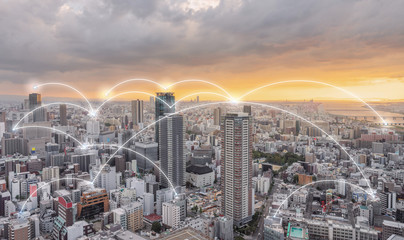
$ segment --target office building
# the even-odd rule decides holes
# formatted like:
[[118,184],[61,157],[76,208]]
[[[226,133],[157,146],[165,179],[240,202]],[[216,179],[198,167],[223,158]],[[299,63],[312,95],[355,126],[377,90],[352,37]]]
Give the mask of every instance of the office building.
[[[41,106],[42,104],[41,94],[36,93],[33,93],[29,94],[29,107],[30,111],[32,111],[37,108]],[[45,108],[41,108],[36,110],[32,113],[33,118],[33,122],[37,122],[46,121],[46,113]]]
[[133,202],[128,205],[124,207],[127,217],[127,229],[133,232],[134,232],[143,228],[143,208],[142,203],[138,202]]
[[139,123],[143,123],[144,119],[143,112],[143,100],[140,100],[139,99],[131,101],[131,103],[132,119],[133,125],[139,125]]
[[77,219],[86,218],[84,219],[92,218],[101,213],[109,211],[109,202],[108,195],[105,189],[93,189],[95,190],[90,190],[83,193],[80,199],[80,201],[77,205]]
[[[94,186],[100,188],[104,189],[109,192],[110,191],[117,188],[117,177],[116,168],[112,167],[108,164],[104,164],[106,165],[102,165],[94,166],[91,171],[91,177],[94,181]],[[95,176],[96,177],[98,178],[94,180]],[[100,171],[101,167],[103,169]]]
[[14,240],[31,239],[31,233],[32,229],[31,228],[31,224],[29,220],[24,218],[18,218],[20,219],[15,219],[11,220],[8,226],[8,239],[10,240]]
[[[154,166],[152,162],[154,162],[158,161],[158,144],[155,142],[136,142],[135,145],[135,152],[136,150],[135,156],[137,167],[142,173],[152,170]],[[149,160],[145,159],[148,158]]]
[[175,204],[176,203],[172,203],[165,202],[162,206],[162,223],[167,226],[175,229],[179,227],[180,217],[180,207]]
[[2,156],[12,155],[16,153],[19,153],[23,155],[28,155],[28,141],[27,139],[19,138],[11,138],[5,139],[7,138],[3,138],[1,139],[2,149]]
[[65,126],[67,126],[67,109],[66,104],[60,104],[59,108],[60,114],[59,112],[60,118],[60,125]]
[[382,228],[383,228],[382,234],[382,238],[383,240],[387,240],[390,236],[394,234],[400,236],[404,237],[404,223],[402,223],[391,221],[385,220],[384,219]]
[[[172,183],[174,187],[179,186],[185,186],[185,168],[186,166],[184,148],[184,136],[185,128],[182,115],[175,114],[175,115],[168,116],[159,122],[159,148],[160,166],[161,170],[165,173]],[[162,187],[171,187],[169,183],[162,173],[160,171],[160,179]]]
[[218,108],[215,108],[214,111],[214,125],[219,126],[220,124],[220,118],[222,115],[222,110],[219,106]]
[[[162,117],[167,113],[174,113],[175,111],[175,105],[174,107],[175,101],[175,97],[173,92],[158,92],[156,93],[155,104],[155,121],[156,121],[161,117]],[[159,142],[159,124],[155,124],[155,142]],[[170,109],[170,106],[174,106],[172,107]]]
[[229,113],[221,119],[222,150],[221,165],[221,178],[222,200],[221,210],[225,217],[232,218],[236,226],[241,226],[252,220],[253,210],[252,162],[252,120],[248,113]]
[[114,219],[113,223],[116,224],[120,225],[123,228],[121,229],[127,230],[127,216],[126,211],[122,208],[118,208],[113,210],[112,209],[113,219]]

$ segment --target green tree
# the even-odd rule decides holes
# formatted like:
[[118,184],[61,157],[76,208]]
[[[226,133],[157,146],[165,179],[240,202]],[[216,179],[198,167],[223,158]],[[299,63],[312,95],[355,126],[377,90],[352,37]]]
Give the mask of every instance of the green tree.
[[161,231],[161,225],[160,223],[156,221],[157,222],[153,222],[152,225],[151,230],[157,233],[160,233]]
[[191,210],[195,213],[197,213],[199,209],[197,205],[195,205]]

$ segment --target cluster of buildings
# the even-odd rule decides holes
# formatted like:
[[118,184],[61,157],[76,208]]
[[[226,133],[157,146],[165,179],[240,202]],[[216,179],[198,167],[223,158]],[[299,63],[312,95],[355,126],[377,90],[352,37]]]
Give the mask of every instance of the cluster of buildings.
[[[365,120],[331,115],[320,108],[320,104],[312,102],[279,104],[284,108],[303,117],[299,118],[261,106],[240,106],[232,104],[198,108],[199,101],[176,103],[173,92],[159,92],[146,103],[142,100],[104,105],[97,113],[89,113],[68,104],[42,106],[41,94],[32,93],[24,103],[8,104],[0,113],[1,152],[0,165],[0,237],[11,239],[152,239],[197,234],[199,239],[229,239],[246,234],[258,239],[385,239],[404,236],[404,201],[402,186],[404,179],[402,134],[392,127],[384,128]],[[193,110],[180,112],[187,107]]]

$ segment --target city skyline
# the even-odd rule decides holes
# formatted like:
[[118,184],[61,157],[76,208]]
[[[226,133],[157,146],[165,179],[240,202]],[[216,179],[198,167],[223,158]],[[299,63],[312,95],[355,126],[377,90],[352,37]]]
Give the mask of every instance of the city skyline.
[[[186,79],[204,79],[220,85],[237,97],[245,91],[272,82],[287,80],[302,79],[326,82],[346,89],[367,100],[391,99],[402,100],[400,89],[404,87],[403,68],[404,56],[401,45],[404,35],[402,31],[404,21],[400,10],[404,7],[401,1],[382,2],[378,1],[332,2],[305,1],[305,3],[266,1],[251,1],[239,2],[235,0],[198,2],[194,0],[183,1],[175,4],[168,1],[147,1],[116,3],[108,1],[50,2],[1,2],[0,13],[7,21],[0,22],[0,29],[3,33],[0,61],[0,94],[24,95],[35,84],[43,82],[62,82],[79,88],[90,98],[102,98],[102,93],[113,83],[136,77],[148,78],[166,84]],[[305,99],[306,97],[336,99],[346,97],[320,86],[298,84],[290,84],[277,87],[271,93],[271,99]],[[205,91],[213,90],[207,86],[189,85],[172,90],[183,96],[195,87]],[[257,93],[248,100],[266,100],[268,91]],[[133,89],[148,89],[158,91],[147,84],[127,86]],[[47,89],[48,96],[71,96],[66,92],[56,94]],[[37,9],[23,14],[18,13],[30,8]]]
[[0,238],[12,240],[136,239],[141,240],[166,239],[225,240],[291,240],[312,239],[353,240],[357,239],[378,240],[404,239],[404,42],[404,1],[261,0],[79,0],[40,0],[0,1],[0,173]]

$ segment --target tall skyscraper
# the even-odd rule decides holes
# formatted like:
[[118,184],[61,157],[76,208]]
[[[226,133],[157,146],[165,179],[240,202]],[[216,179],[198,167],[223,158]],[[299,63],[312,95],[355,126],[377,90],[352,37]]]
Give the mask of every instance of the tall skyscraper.
[[[30,111],[34,110],[36,108],[40,107],[42,104],[41,94],[36,93],[33,93],[29,94],[29,107]],[[34,112],[33,113],[33,122],[36,122],[45,121],[45,119],[46,113],[44,108],[40,108],[42,109],[39,109]]]
[[[156,95],[157,95],[155,101],[155,121],[156,121],[162,116],[167,113],[174,113],[175,111],[175,106],[171,107],[173,108],[168,107],[174,105],[175,101],[174,93],[172,92],[157,92]],[[155,141],[159,143],[159,124],[155,124]]]
[[155,100],[153,96],[150,96],[149,105],[150,103],[150,108],[152,109],[155,105]]
[[[165,118],[158,123],[159,127],[159,150],[160,166],[162,170],[167,176],[171,180],[174,187],[179,186],[185,186],[185,168],[186,166],[184,148],[184,124],[182,115],[175,114]],[[160,179],[162,187],[171,187],[168,182],[166,178],[160,173]]]
[[143,100],[136,99],[138,100],[134,100],[131,102],[132,120],[133,124],[135,125],[139,125],[139,123],[143,123]]
[[233,219],[236,226],[241,226],[248,222],[252,219],[253,211],[253,198],[252,175],[252,120],[248,113],[229,113],[221,119],[222,150],[221,165],[221,185],[223,197],[222,198],[221,210],[224,215]]
[[67,126],[67,109],[66,104],[60,104],[59,108],[60,114],[60,125],[65,126]]
[[215,108],[214,111],[214,125],[219,126],[220,124],[220,118],[222,114],[222,110],[219,106],[218,108]]

